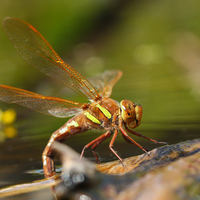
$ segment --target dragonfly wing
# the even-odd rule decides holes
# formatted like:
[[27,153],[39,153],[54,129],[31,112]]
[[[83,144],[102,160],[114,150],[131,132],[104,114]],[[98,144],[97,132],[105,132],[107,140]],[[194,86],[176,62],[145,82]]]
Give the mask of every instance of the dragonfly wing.
[[99,94],[105,97],[110,97],[111,93],[112,93],[112,89],[113,87],[120,78],[122,76],[122,72],[119,70],[108,70],[95,76],[91,78],[89,78],[89,80],[93,85],[95,87]]
[[0,100],[6,102],[11,103],[15,103],[32,109],[45,114],[50,115],[61,118],[64,118],[72,116],[82,111],[81,107],[84,105],[80,103],[59,98],[53,97],[49,97],[37,94],[32,92],[17,88],[4,85],[0,85]]
[[79,94],[90,99],[94,99],[99,96],[96,90],[90,82],[78,72],[62,60],[50,45],[45,39],[34,27],[27,23],[21,20],[13,18],[5,18],[3,22],[4,27],[7,34],[9,38],[20,55],[24,59],[29,63],[44,73],[57,80],[61,82],[66,86],[70,88]]

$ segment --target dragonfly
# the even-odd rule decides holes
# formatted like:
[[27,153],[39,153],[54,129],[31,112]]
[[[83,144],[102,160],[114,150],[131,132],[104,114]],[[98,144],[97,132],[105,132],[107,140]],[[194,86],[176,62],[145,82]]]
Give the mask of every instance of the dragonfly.
[[54,164],[54,159],[55,153],[52,149],[52,144],[56,141],[62,142],[67,139],[77,134],[79,134],[92,129],[103,129],[106,131],[91,142],[84,146],[80,157],[82,158],[86,149],[90,147],[98,163],[100,163],[99,158],[95,150],[98,145],[108,138],[112,136],[109,144],[109,148],[114,154],[123,164],[123,160],[113,148],[114,143],[119,132],[121,133],[126,142],[133,144],[137,146],[147,153],[147,150],[129,136],[127,132],[137,136],[142,137],[156,143],[162,143],[131,130],[140,125],[142,117],[142,106],[131,101],[127,100],[122,100],[120,103],[110,98],[113,87],[123,74],[120,70],[108,70],[95,76],[89,80],[87,79],[72,67],[63,61],[42,35],[31,25],[28,23],[19,19],[7,17],[3,21],[3,25],[7,34],[20,56],[26,61],[42,72],[54,79],[60,82],[65,86],[71,89],[78,94],[84,97],[87,103],[83,103],[56,97],[45,96],[22,89],[5,85],[0,85],[0,101],[11,103],[15,103],[29,108],[42,113],[56,117],[63,118],[72,117],[61,127],[52,134],[42,154],[43,165],[43,169],[45,177],[52,177],[56,172]]

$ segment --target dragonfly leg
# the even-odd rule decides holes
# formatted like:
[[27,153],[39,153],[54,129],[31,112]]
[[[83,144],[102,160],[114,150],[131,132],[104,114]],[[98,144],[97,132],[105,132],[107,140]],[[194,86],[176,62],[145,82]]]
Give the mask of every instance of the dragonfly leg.
[[103,134],[86,145],[84,147],[82,150],[80,158],[82,158],[86,149],[90,147],[91,147],[93,153],[98,163],[100,163],[99,159],[95,151],[94,151],[96,147],[106,139],[110,137],[112,133],[108,131],[107,132]]
[[136,132],[128,128],[126,124],[124,125],[126,129],[126,130],[132,134],[136,135],[136,136],[144,138],[149,140],[157,144],[168,144],[165,142],[160,142],[150,138],[142,135],[142,134]]
[[116,138],[118,134],[118,129],[115,129],[114,133],[109,145],[110,150],[114,153],[114,154],[122,163],[123,166],[123,160],[122,159],[113,148],[113,145]]
[[122,134],[122,135],[127,142],[135,145],[142,149],[144,152],[148,154],[147,149],[146,149],[143,147],[129,136],[123,128],[122,125],[119,125],[120,130]]
[[112,134],[112,133],[108,131],[109,132],[107,132],[104,134],[102,135],[106,135],[105,136],[101,138],[94,144],[93,144],[91,148],[94,155],[98,163],[100,163],[99,159],[95,151],[96,147],[100,144],[105,140],[111,136]]

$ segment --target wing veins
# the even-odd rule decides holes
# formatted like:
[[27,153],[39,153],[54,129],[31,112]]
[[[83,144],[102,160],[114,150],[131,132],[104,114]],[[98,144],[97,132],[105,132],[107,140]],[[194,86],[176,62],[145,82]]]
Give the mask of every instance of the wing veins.
[[[46,40],[34,27],[27,23],[23,21],[13,18],[6,18],[4,21],[4,26],[9,38],[13,43],[19,54],[28,62],[37,68],[44,73],[48,75],[53,78],[60,80],[63,84],[77,92],[78,94],[83,93],[84,96],[90,99],[94,99],[99,96],[98,92],[95,88],[90,82],[74,69],[62,60],[51,46]],[[77,80],[73,86],[73,79]],[[45,66],[49,64],[51,66]],[[38,53],[40,50],[41,54]],[[29,48],[33,46],[34,48]]]
[[58,117],[67,117],[72,116],[81,111],[84,104],[78,102],[62,99],[63,98],[45,96],[25,90],[17,88],[4,85],[0,85],[0,100],[3,101],[10,103],[16,103],[23,106],[27,107],[45,114],[52,115]]

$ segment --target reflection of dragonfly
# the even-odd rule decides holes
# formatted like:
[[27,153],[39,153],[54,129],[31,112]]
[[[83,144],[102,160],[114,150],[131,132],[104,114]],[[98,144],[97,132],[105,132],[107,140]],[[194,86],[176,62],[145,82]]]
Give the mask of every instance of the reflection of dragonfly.
[[51,146],[54,141],[62,141],[76,134],[78,134],[91,129],[105,129],[107,132],[103,134],[85,146],[82,151],[81,156],[82,157],[86,148],[91,147],[92,150],[98,162],[99,160],[97,155],[94,150],[99,144],[112,135],[113,135],[109,147],[118,159],[122,162],[122,160],[115,150],[113,149],[113,145],[119,130],[120,130],[125,140],[130,143],[135,144],[146,152],[146,149],[133,140],[126,132],[125,129],[132,134],[148,139],[156,143],[159,143],[154,140],[135,132],[128,128],[135,128],[140,124],[142,115],[142,107],[127,100],[123,100],[119,103],[114,100],[109,98],[112,92],[112,88],[122,75],[121,71],[115,70],[107,71],[92,78],[90,82],[78,72],[62,60],[45,39],[34,27],[27,23],[18,19],[12,18],[5,18],[3,24],[9,38],[14,45],[20,55],[28,62],[46,74],[62,83],[87,99],[92,103],[82,103],[54,97],[43,96],[38,94],[21,89],[3,85],[0,85],[0,100],[10,103],[16,103],[46,114],[62,118],[69,117],[75,115],[75,116],[66,122],[63,126],[53,133],[43,153],[43,163],[44,173],[46,177],[52,176],[55,172],[53,158],[53,154]]

